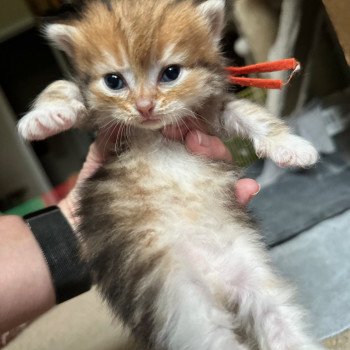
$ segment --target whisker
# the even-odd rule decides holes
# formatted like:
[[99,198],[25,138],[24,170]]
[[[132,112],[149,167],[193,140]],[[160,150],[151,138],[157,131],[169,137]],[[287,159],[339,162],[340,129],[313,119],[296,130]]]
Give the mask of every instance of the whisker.
[[[105,145],[103,152],[103,153],[105,156],[106,148],[111,138],[114,133],[116,128],[120,126],[121,123],[118,121],[114,126],[108,137],[106,142]],[[118,131],[118,135],[120,130],[120,128]],[[112,128],[111,126],[110,130]]]
[[126,143],[127,141],[127,146],[130,147],[132,138],[132,127],[131,122],[128,126],[127,133],[127,138]]
[[126,127],[126,125],[123,121],[123,123],[121,123],[119,130],[118,130],[115,142],[115,148],[114,148],[116,155],[118,151],[116,150],[119,148],[121,148],[123,140],[123,134]]
[[122,137],[125,127],[125,123],[121,123],[120,127],[118,131],[117,136],[115,141],[114,150],[116,154],[118,153],[118,149],[121,147]]
[[182,142],[184,142],[184,137],[181,129],[181,125],[179,123],[177,119],[176,118],[176,123],[179,129],[181,137]]
[[111,132],[109,134],[108,138],[106,140],[103,150],[103,155],[105,159],[106,157],[106,148],[108,144],[111,137],[115,130],[118,125],[118,124],[117,122],[114,126],[112,125],[109,127],[107,133],[111,130]]
[[110,124],[114,122],[118,122],[117,121],[113,119],[111,120],[110,120],[105,124],[99,127],[100,130],[105,128]]

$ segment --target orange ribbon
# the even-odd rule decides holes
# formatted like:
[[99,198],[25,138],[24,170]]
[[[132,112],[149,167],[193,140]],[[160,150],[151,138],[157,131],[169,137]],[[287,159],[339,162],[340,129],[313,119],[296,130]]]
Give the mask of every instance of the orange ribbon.
[[[251,86],[260,88],[275,89],[281,89],[284,85],[288,84],[296,72],[300,71],[300,63],[293,58],[288,59],[284,59],[272,62],[268,62],[260,63],[252,65],[240,67],[227,67],[226,70],[229,73],[228,77],[231,83],[243,86]],[[286,82],[276,79],[251,78],[247,77],[237,77],[237,75],[242,75],[254,73],[259,73],[279,71],[284,71],[286,70],[292,70],[291,74]]]

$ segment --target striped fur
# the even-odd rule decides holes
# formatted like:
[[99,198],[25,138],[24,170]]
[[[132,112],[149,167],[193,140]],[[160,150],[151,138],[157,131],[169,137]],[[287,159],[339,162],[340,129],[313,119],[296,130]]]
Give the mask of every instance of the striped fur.
[[[169,124],[183,124],[189,117],[205,123],[210,133],[238,134],[251,138],[258,153],[286,165],[309,166],[317,160],[317,153],[307,142],[291,134],[283,123],[260,108],[247,102],[233,100],[225,94],[224,63],[219,46],[224,14],[224,0],[97,0],[85,2],[79,15],[46,27],[47,34],[52,41],[69,55],[77,73],[74,89],[67,84],[68,91],[76,91],[80,86],[80,93],[67,98],[67,92],[52,85],[38,98],[37,106],[45,110],[42,100],[85,101],[87,111],[75,124],[99,129],[108,126],[111,132],[120,123],[129,146],[124,152],[112,159],[81,187],[78,214],[82,256],[90,266],[102,296],[108,303],[115,316],[120,318],[142,344],[142,348],[176,350],[244,350],[256,348],[263,350],[313,350],[322,349],[305,333],[299,309],[293,305],[290,288],[274,274],[258,232],[245,211],[236,201],[232,192],[239,174],[230,165],[207,160],[189,154],[182,144],[163,139],[158,130]],[[159,79],[164,67],[176,64],[182,67],[182,72],[176,81],[165,85]],[[104,76],[110,73],[122,74],[128,87],[112,92],[104,82]],[[154,119],[145,124],[137,107],[151,102]],[[42,119],[38,118],[30,120],[42,125]]]
[[[179,118],[178,113],[184,115],[195,106],[195,112],[202,113],[202,105],[210,97],[220,94],[224,87],[223,60],[220,54],[218,45],[214,45],[215,38],[208,40],[212,35],[210,28],[199,12],[195,13],[192,1],[157,1],[145,0],[141,2],[134,0],[111,1],[112,12],[106,8],[105,4],[99,1],[90,2],[80,19],[55,26],[49,26],[47,32],[57,45],[70,54],[78,74],[77,78],[84,94],[89,108],[101,115],[106,111],[109,119],[112,111],[123,122],[132,118],[132,123],[137,124],[138,114],[134,107],[137,99],[145,96],[157,102],[156,113],[170,117],[174,123]],[[157,80],[163,68],[170,64],[179,64],[184,67],[184,77],[180,84],[169,89],[158,85]],[[132,88],[122,94],[107,93],[102,81],[104,75],[115,71],[122,72]],[[91,119],[85,119],[88,125],[97,123],[103,119],[95,120],[95,115],[91,114]],[[194,51],[193,46],[199,43]],[[170,122],[166,119],[162,124]],[[66,36],[62,33],[66,30]]]

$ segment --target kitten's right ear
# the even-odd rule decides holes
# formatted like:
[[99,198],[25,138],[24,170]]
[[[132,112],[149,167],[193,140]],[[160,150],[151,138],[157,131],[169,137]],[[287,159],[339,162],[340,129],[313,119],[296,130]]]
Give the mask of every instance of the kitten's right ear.
[[48,39],[59,49],[65,52],[68,56],[72,57],[74,53],[74,43],[77,39],[78,34],[78,30],[74,26],[65,24],[49,24],[43,29]]
[[207,20],[209,24],[214,35],[215,40],[220,41],[223,29],[224,29],[225,15],[225,0],[205,0],[203,3],[202,1],[198,7],[200,12]]

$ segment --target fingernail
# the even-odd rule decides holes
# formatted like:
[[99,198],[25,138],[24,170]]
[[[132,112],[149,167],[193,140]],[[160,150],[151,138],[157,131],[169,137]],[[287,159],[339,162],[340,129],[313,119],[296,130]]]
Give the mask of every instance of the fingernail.
[[261,186],[262,185],[258,184],[259,188],[257,192],[252,194],[252,197],[254,197],[259,194],[259,193],[261,190]]
[[196,131],[199,145],[204,146],[202,147],[206,147],[210,146],[210,137],[207,135],[199,131]]

